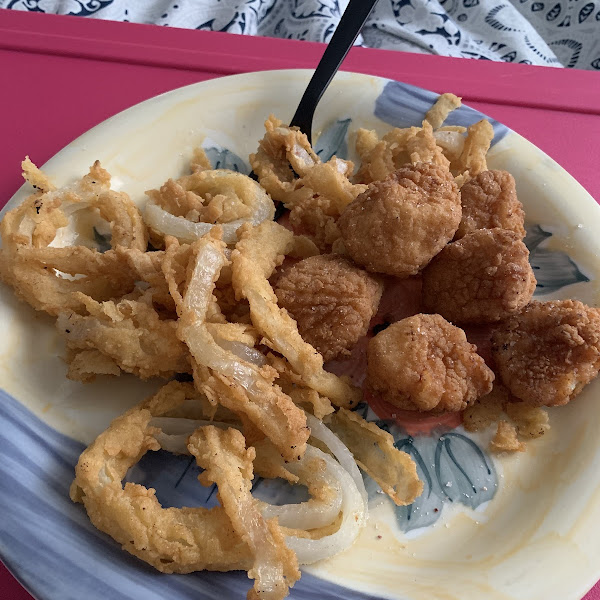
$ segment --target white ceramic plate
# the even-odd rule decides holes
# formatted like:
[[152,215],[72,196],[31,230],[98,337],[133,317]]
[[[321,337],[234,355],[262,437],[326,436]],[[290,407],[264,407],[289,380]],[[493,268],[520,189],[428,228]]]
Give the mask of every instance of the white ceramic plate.
[[[467,436],[461,428],[412,438],[392,423],[378,422],[392,431],[399,446],[413,454],[427,487],[423,497],[410,508],[396,509],[378,493],[371,481],[370,521],[351,550],[306,569],[291,598],[361,598],[493,600],[580,599],[600,576],[600,445],[599,384],[595,381],[569,406],[551,411],[551,431],[518,456],[489,457],[484,438]],[[162,575],[120,550],[116,543],[90,526],[82,506],[72,504],[67,495],[78,453],[117,415],[158,388],[159,382],[141,382],[130,376],[83,385],[66,380],[62,343],[54,331],[53,320],[18,302],[8,288],[0,286],[0,318],[5,332],[0,341],[0,482],[0,554],[9,567],[39,600],[117,600],[133,598],[181,600],[244,597],[249,585],[245,573]],[[270,112],[287,122],[311,74],[307,71],[273,71],[226,77],[182,88],[142,103],[106,121],[70,144],[43,167],[59,186],[82,175],[97,158],[113,176],[114,187],[143,203],[145,191],[184,173],[193,148],[201,144],[219,165],[247,169],[247,157],[263,134],[263,122]],[[575,297],[595,306],[599,302],[600,208],[578,183],[536,147],[495,121],[496,139],[488,157],[490,168],[508,169],[514,176],[527,216],[531,259],[541,286],[536,293],[542,299]],[[342,156],[352,144],[352,131],[363,126],[383,133],[392,126],[418,125],[437,94],[368,75],[339,73],[318,108],[315,124],[317,143],[324,156],[334,151]],[[130,477],[157,488],[159,500],[174,506],[215,502],[197,482],[188,461],[158,454],[143,460]],[[482,116],[465,106],[451,115],[448,123],[471,124]],[[256,492],[272,498],[281,493],[265,484]],[[12,207],[30,193],[24,187],[8,203]]]

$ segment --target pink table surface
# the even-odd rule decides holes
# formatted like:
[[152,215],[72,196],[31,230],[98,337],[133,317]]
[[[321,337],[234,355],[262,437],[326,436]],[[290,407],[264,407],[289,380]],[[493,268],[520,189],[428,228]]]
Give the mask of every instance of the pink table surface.
[[[323,44],[177,29],[12,11],[0,9],[0,140],[0,208],[22,183],[19,165],[26,153],[40,165],[80,134],[115,113],[162,92],[207,79],[242,72],[290,68],[314,68],[323,52]],[[596,199],[600,200],[600,76],[595,73],[354,48],[344,63],[345,70],[384,76],[440,92],[451,91],[462,97],[464,102],[500,121],[532,141],[571,173]],[[0,598],[8,600],[32,600],[30,596],[0,562]],[[590,591],[584,600],[600,600],[600,583]]]

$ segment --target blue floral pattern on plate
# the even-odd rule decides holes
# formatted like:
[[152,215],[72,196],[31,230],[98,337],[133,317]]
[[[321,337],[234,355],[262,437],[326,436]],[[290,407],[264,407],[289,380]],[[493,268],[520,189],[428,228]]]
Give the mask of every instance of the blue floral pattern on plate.
[[213,168],[216,169],[228,169],[248,175],[251,170],[247,163],[244,160],[231,150],[216,145],[212,145],[203,149]]
[[525,242],[530,252],[530,262],[537,280],[535,295],[540,296],[555,292],[565,286],[581,282],[590,282],[589,278],[583,274],[577,265],[565,252],[552,250],[545,247],[546,243],[552,234],[536,224],[528,226]]

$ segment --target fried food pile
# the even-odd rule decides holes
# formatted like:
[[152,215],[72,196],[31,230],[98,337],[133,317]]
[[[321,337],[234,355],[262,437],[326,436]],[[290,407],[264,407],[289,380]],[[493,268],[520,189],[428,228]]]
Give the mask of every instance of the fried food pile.
[[[56,317],[56,328],[65,340],[67,377],[90,384],[99,376],[118,376],[125,371],[143,379],[160,378],[166,382],[154,396],[115,419],[81,455],[71,490],[72,499],[83,504],[93,525],[112,536],[124,549],[166,573],[202,570],[243,570],[255,581],[248,598],[283,599],[300,576],[298,566],[325,559],[351,546],[367,520],[367,493],[358,466],[370,473],[399,505],[410,504],[423,490],[413,459],[394,447],[392,436],[349,410],[357,405],[363,393],[347,379],[324,369],[324,359],[281,303],[269,279],[278,278],[283,291],[286,277],[292,292],[297,282],[325,264],[337,290],[348,292],[325,318],[336,317],[330,335],[333,353],[347,352],[365,332],[375,313],[384,285],[342,256],[321,256],[316,245],[273,221],[274,203],[259,184],[239,173],[208,169],[201,150],[192,157],[192,173],[147,193],[150,200],[142,212],[126,194],[110,190],[110,175],[97,163],[76,183],[55,190],[48,178],[27,159],[23,164],[25,177],[37,190],[23,204],[7,213],[1,225],[0,277],[35,309]],[[123,481],[128,471],[146,452],[160,450],[191,455],[203,471],[198,485],[217,485],[220,507],[162,508],[152,489]],[[276,506],[259,501],[251,493],[253,477],[276,478],[307,487],[311,498],[300,504]],[[290,305],[301,307],[311,301],[300,294],[287,294]],[[352,321],[351,331],[340,341],[336,329]],[[364,431],[372,442],[365,446]],[[314,338],[327,341],[327,333]]]
[[[567,404],[600,370],[600,312],[575,301],[531,302],[536,282],[524,243],[524,216],[511,175],[487,169],[486,157],[494,132],[487,120],[465,128],[443,126],[446,116],[461,104],[455,95],[443,94],[419,127],[391,130],[380,139],[374,131],[359,130],[355,139],[360,165],[334,157],[323,163],[301,132],[270,116],[257,151],[250,159],[259,182],[232,171],[212,169],[202,149],[193,154],[190,173],[149,192],[143,211],[124,193],[111,190],[110,176],[97,161],[82,179],[59,189],[28,159],[23,162],[24,177],[37,190],[19,206],[6,214],[1,224],[0,277],[32,308],[52,315],[65,344],[69,379],[92,384],[96,377],[129,373],[143,379],[161,378],[165,383],[154,396],[121,415],[81,454],[71,490],[72,499],[83,504],[92,523],[120,543],[125,550],[168,574],[205,570],[245,570],[255,583],[247,598],[279,600],[300,577],[299,567],[335,555],[353,544],[367,518],[367,495],[359,467],[398,505],[411,504],[424,490],[411,457],[395,448],[392,435],[352,411],[364,397],[376,397],[402,410],[422,413],[462,412],[467,429],[476,430],[498,424],[492,447],[500,451],[524,449],[523,439],[539,437],[549,428],[547,415],[541,406]],[[197,485],[217,485],[219,507],[162,508],[153,490],[122,480],[146,452],[162,450],[192,456],[202,471]],[[311,498],[299,504],[276,506],[258,500],[251,494],[254,475],[306,486]],[[408,316],[395,318],[401,281],[420,291]],[[481,327],[491,343],[491,359],[469,339],[471,326]],[[273,220],[276,201],[290,211],[287,228]],[[363,390],[337,371],[340,365],[359,382],[366,376]]]

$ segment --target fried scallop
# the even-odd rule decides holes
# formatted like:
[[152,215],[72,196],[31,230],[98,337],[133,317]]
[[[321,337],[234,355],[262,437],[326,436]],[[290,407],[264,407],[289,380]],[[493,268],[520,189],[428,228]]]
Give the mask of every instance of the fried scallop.
[[369,271],[404,277],[416,274],[453,238],[461,218],[460,194],[452,176],[444,167],[429,163],[418,163],[400,168],[384,180],[371,183],[368,189],[349,205],[342,214],[338,223],[347,252],[354,261]]
[[512,175],[506,171],[498,170],[491,170],[482,172],[473,179],[461,187],[462,217],[455,239],[460,239],[470,232],[481,229],[501,228],[515,232],[520,238],[525,238],[524,219],[524,213],[522,205],[517,197],[515,181]]
[[303,339],[309,343],[321,353],[325,361],[347,354],[360,338],[366,334],[371,319],[376,312],[383,289],[383,283],[363,270],[358,268],[347,258],[337,255],[319,255],[302,260],[286,270],[278,280],[275,289],[279,305],[287,310],[298,325],[298,329]]
[[557,406],[567,404],[591,381],[596,377],[600,369],[600,310],[589,307],[577,300],[562,300],[564,301],[532,302],[519,313],[501,323],[492,335],[492,352],[501,380],[514,396],[533,405]]
[[454,412],[463,410],[477,399],[491,391],[494,375],[476,351],[476,347],[468,342],[464,332],[447,321],[439,315],[418,314],[394,323],[370,340],[367,352],[367,386],[370,392],[380,395],[384,400],[404,410],[442,412]]
[[446,246],[423,271],[422,299],[426,311],[438,313],[451,322],[480,324],[500,321],[523,308],[531,299],[536,286],[536,279],[528,260],[529,251],[518,235],[514,232],[501,229],[480,229],[469,233],[461,239]]

